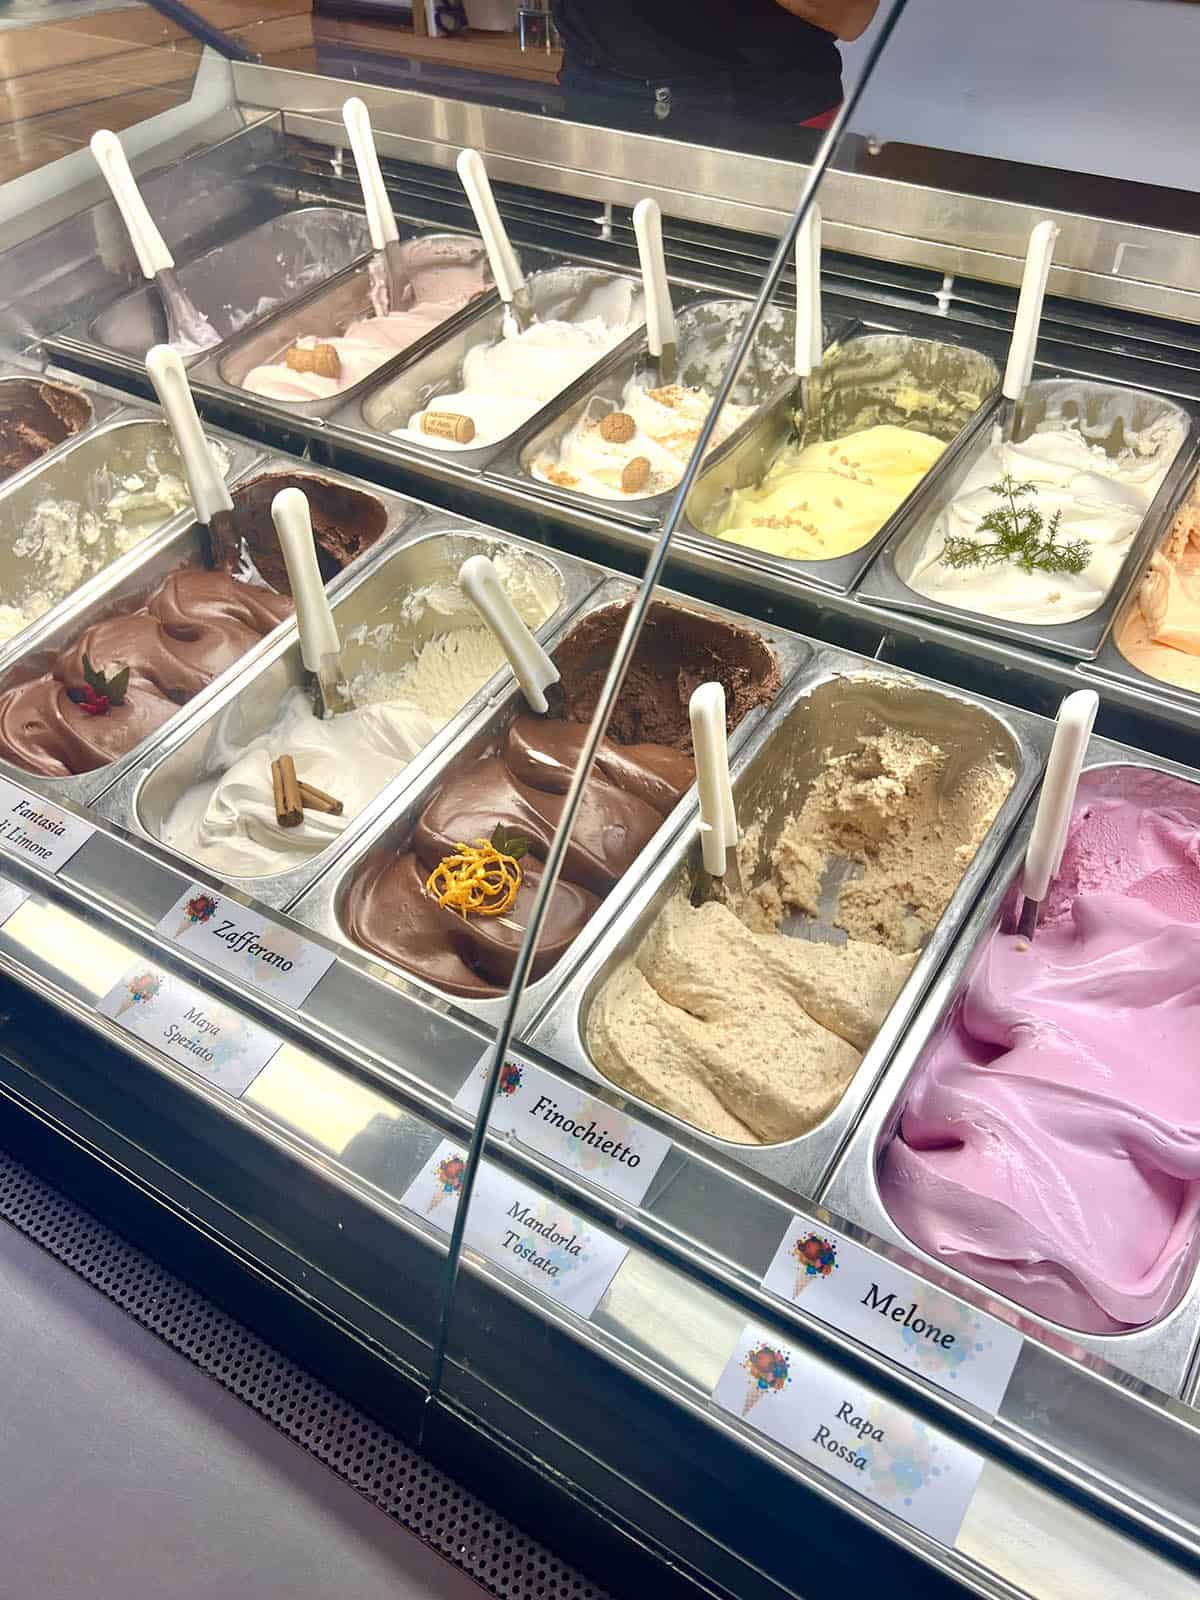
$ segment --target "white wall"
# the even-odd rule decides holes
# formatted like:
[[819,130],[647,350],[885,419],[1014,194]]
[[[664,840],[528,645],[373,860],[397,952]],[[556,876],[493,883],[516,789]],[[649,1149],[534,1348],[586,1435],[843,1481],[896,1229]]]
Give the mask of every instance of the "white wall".
[[[856,131],[895,140],[1162,184],[1197,191],[1200,187],[1200,4],[1171,0],[911,0],[854,121]],[[848,82],[856,76],[866,42],[843,47]],[[1182,226],[1200,227],[1200,215],[1180,222]]]

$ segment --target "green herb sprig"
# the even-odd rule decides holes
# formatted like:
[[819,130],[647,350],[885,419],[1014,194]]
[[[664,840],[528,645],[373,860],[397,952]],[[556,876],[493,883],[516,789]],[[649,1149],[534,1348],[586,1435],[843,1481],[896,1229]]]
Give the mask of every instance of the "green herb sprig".
[[1058,539],[1061,511],[1055,512],[1048,526],[1036,505],[1019,505],[1020,499],[1037,493],[1034,482],[1017,483],[1009,473],[1000,482],[990,486],[990,492],[1006,503],[995,507],[982,518],[977,532],[994,534],[994,541],[982,543],[966,536],[952,536],[947,539],[940,559],[950,568],[991,567],[1010,561],[1028,574],[1036,572],[1078,574],[1084,571],[1091,559],[1091,546],[1085,539],[1060,543]]
[[509,831],[503,823],[498,823],[489,842],[497,851],[517,861],[530,850],[530,840],[515,830]]

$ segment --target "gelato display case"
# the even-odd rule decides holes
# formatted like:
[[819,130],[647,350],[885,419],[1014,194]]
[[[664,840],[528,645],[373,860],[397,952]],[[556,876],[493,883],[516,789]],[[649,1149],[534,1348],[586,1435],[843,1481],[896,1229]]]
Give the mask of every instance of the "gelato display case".
[[[357,338],[376,310],[361,202],[344,158],[340,82],[242,62],[229,67],[225,133],[166,170],[146,156],[138,176],[223,343],[189,364],[190,382],[235,509],[226,545],[203,538],[142,362],[158,308],[91,190],[32,211],[0,256],[0,411],[42,442],[0,485],[0,1140],[618,1593],[798,1600],[865,1587],[1004,1600],[1193,1595],[1200,1573],[1200,1329],[1195,981],[1200,924],[1200,697],[1192,688],[1200,269],[1143,191],[1113,185],[1111,216],[1072,209],[1069,174],[1022,197],[931,157],[920,186],[853,152],[824,183],[823,370],[816,390],[794,372],[796,284],[786,272],[702,462],[686,466],[797,193],[798,164],[564,123],[551,161],[542,117],[397,89],[364,89],[414,281],[414,321],[322,392],[290,351]],[[938,587],[927,575],[977,528],[963,502],[1001,470],[1048,482],[1089,562],[1032,598],[1021,582]],[[596,758],[490,1106],[481,1105],[508,988],[595,709],[658,535],[678,512],[673,547]],[[1061,699],[1091,687],[1101,702],[1056,880],[1031,942],[1011,925]],[[281,487],[306,491],[349,704],[321,719],[269,508]],[[741,845],[724,886],[707,871],[690,696],[718,682]],[[530,289],[531,321],[513,330],[491,284],[452,164],[468,144],[483,150]],[[999,389],[1029,226],[1046,214],[1061,228],[1036,366],[1018,427]],[[659,199],[680,348],[670,383],[649,352],[630,205]],[[463,563],[481,556],[558,673],[536,705],[470,601]],[[421,433],[430,406],[472,419],[471,441]],[[1147,641],[1186,665],[1156,678]]]

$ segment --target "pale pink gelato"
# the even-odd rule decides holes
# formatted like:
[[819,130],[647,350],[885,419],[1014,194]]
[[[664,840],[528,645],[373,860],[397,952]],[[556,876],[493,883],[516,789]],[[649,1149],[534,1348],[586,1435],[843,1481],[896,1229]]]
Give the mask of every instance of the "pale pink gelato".
[[882,1197],[897,1225],[932,1256],[1068,1328],[1093,1333],[1117,1333],[1155,1322],[1177,1303],[1195,1266],[1200,1186],[1200,788],[1152,769],[1128,767],[1085,775],[1061,871],[1033,942],[999,931],[984,945],[963,991],[917,1071],[896,1135],[882,1153],[879,1176]]
[[292,342],[304,350],[327,344],[336,351],[340,367],[337,377],[297,370],[287,364],[285,348],[275,359],[250,369],[240,385],[249,392],[282,401],[304,402],[337,394],[361,382],[385,362],[417,342],[492,286],[481,242],[472,238],[437,237],[408,240],[401,247],[408,279],[406,300],[395,309],[388,309],[381,281],[373,290],[376,313],[353,320],[337,334],[313,333]]

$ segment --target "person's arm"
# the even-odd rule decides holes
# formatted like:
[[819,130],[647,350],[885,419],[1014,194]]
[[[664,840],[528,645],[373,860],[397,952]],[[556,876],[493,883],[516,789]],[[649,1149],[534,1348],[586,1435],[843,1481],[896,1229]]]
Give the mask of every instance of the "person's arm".
[[859,38],[873,19],[878,9],[879,0],[774,0],[777,4],[790,13],[832,34],[839,39],[849,41]]

